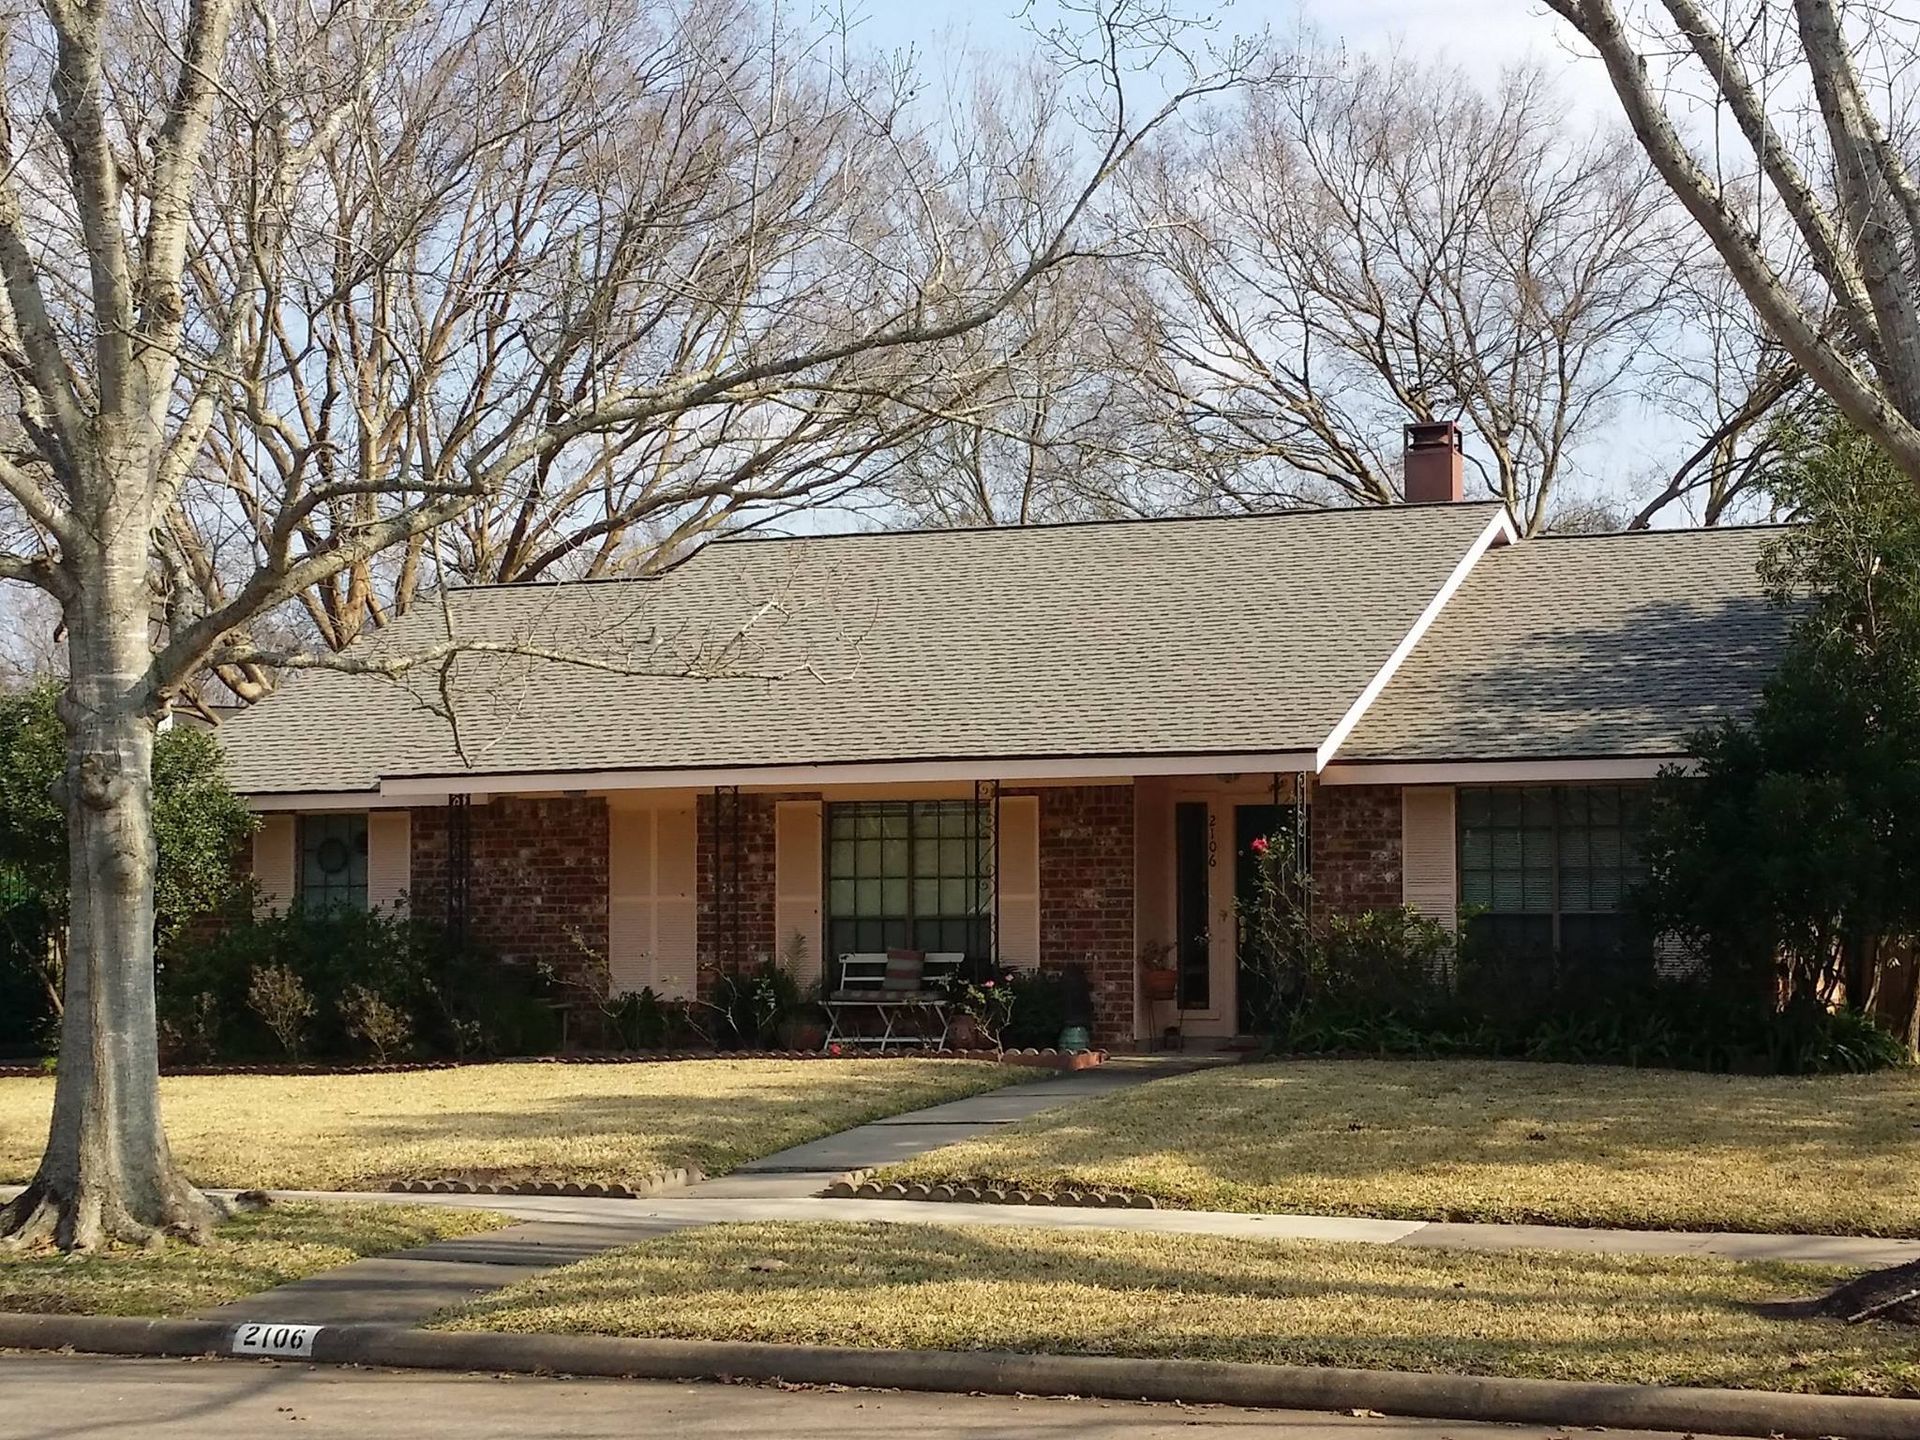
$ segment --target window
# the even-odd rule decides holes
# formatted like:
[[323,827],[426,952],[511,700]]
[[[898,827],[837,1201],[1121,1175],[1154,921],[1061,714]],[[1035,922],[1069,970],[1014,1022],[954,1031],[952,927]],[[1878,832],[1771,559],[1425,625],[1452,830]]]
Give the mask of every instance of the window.
[[1591,959],[1617,957],[1640,945],[1626,912],[1629,894],[1646,876],[1640,847],[1647,820],[1647,788],[1633,785],[1585,785],[1553,787],[1464,787],[1457,792],[1461,906],[1483,912],[1472,922],[1492,943],[1511,952]]
[[350,909],[365,910],[368,905],[368,822],[365,813],[324,813],[299,816],[298,898],[303,907],[312,910]]
[[992,819],[971,801],[837,803],[828,807],[828,953],[872,953],[895,947],[984,956],[990,952]]

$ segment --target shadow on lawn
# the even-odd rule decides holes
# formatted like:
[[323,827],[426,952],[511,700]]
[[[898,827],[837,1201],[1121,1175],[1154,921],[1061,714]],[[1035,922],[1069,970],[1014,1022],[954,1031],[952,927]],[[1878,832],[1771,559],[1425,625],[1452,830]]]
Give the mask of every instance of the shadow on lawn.
[[484,1300],[468,1312],[468,1323],[684,1337],[1155,1356],[1717,1384],[1914,1391],[1920,1370],[1892,1328],[1761,1321],[1752,1310],[1755,1297],[1827,1279],[1827,1272],[1788,1266],[1667,1265],[1571,1255],[1486,1256],[1329,1245],[1186,1244],[1169,1237],[1111,1238],[873,1225],[714,1228],[680,1235],[548,1277],[527,1291]]

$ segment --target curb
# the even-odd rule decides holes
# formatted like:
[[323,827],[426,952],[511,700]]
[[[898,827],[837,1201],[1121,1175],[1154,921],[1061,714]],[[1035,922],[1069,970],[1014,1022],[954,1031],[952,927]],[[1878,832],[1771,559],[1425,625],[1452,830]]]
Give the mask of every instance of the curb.
[[1847,1436],[1851,1440],[1909,1440],[1920,1432],[1920,1401],[1714,1389],[1699,1389],[1200,1361],[812,1347],[767,1344],[419,1330],[400,1326],[356,1324],[313,1326],[0,1313],[0,1349],[69,1350],[84,1353],[160,1357],[247,1356],[399,1368],[643,1379],[751,1381],[964,1393],[1079,1397],[1331,1412],[1361,1410],[1444,1420],[1797,1437]]

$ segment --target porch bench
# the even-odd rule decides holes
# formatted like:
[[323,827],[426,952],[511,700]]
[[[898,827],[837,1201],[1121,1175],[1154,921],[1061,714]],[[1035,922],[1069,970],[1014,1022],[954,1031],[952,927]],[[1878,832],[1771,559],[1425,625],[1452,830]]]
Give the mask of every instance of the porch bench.
[[[937,952],[924,955],[917,987],[892,989],[887,982],[889,956],[885,953],[850,953],[839,956],[840,984],[824,1001],[829,1023],[824,1045],[871,1045],[883,1051],[891,1045],[913,1045],[944,1050],[951,1022],[946,983],[958,972],[966,957],[959,952]],[[870,1015],[879,1030],[857,1028]],[[903,1032],[899,1028],[903,1022],[919,1022],[917,1028]]]

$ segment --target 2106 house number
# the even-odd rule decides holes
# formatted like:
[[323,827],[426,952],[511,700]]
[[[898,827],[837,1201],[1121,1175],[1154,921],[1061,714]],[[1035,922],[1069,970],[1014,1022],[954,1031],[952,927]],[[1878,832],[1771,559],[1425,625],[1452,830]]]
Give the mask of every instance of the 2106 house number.
[[250,1322],[236,1327],[232,1343],[232,1353],[290,1357],[307,1357],[312,1354],[314,1337],[325,1327],[316,1325],[282,1324],[267,1322]]

